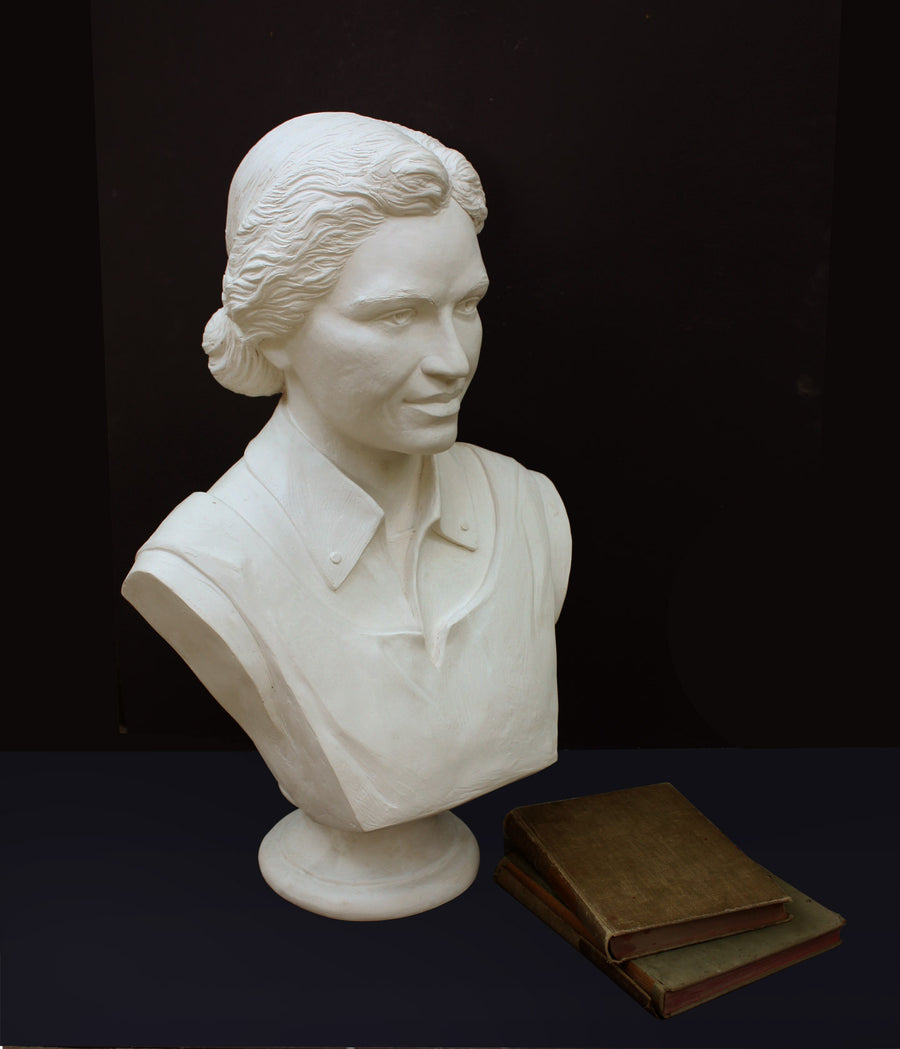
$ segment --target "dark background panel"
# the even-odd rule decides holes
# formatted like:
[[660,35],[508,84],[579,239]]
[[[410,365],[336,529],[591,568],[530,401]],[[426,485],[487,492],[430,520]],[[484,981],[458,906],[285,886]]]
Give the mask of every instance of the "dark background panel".
[[575,542],[570,592],[559,626],[560,742],[567,747],[873,743],[882,739],[870,720],[844,709],[839,720],[820,696],[834,672],[824,634],[836,610],[831,576],[841,570],[823,456],[823,405],[829,303],[841,13],[837,2],[602,4],[334,3],[94,3],[76,52],[92,65],[66,83],[80,150],[67,154],[86,170],[84,236],[68,239],[62,285],[85,281],[97,334],[87,366],[67,379],[92,391],[70,407],[98,465],[100,500],[66,477],[58,479],[62,507],[83,501],[87,536],[65,564],[84,573],[100,604],[96,613],[71,586],[56,614],[80,661],[72,678],[97,682],[89,694],[59,695],[59,717],[33,717],[11,745],[244,747],[247,739],[117,592],[137,548],[181,498],[212,483],[240,454],[274,408],[272,399],[244,399],[219,387],[208,373],[199,338],[220,297],[226,196],[231,174],[247,149],[273,125],[305,111],[348,108],[429,131],[469,156],[485,181],[490,215],[480,241],[493,284],[485,303],[483,359],[461,416],[460,438],[503,452],[551,476],[567,504]]

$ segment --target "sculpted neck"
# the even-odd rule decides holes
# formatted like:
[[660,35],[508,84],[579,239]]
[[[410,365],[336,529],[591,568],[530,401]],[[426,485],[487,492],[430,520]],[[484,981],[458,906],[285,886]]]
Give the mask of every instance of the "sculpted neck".
[[425,455],[372,448],[336,431],[322,417],[297,390],[288,385],[283,397],[283,403],[294,422],[313,445],[348,477],[371,496],[385,512],[385,526],[389,534],[412,527],[419,496],[419,485]]

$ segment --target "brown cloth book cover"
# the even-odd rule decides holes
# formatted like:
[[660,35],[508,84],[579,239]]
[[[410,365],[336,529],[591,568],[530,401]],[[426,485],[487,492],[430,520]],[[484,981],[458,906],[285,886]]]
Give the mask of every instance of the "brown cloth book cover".
[[510,854],[503,858],[494,875],[499,884],[592,962],[651,1013],[664,1020],[839,945],[844,918],[821,905],[782,880],[774,878],[781,890],[791,898],[786,907],[790,921],[617,963],[612,962],[585,934],[581,924],[523,858]]
[[520,807],[506,814],[503,827],[505,852],[515,852],[526,859],[583,927],[586,937],[612,961],[621,961],[788,920],[788,895],[765,869],[747,856],[670,783],[660,783],[617,791]]

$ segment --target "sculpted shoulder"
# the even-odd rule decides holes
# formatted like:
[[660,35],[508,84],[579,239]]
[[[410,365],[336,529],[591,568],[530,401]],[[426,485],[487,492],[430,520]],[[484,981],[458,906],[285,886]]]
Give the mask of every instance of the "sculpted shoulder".
[[193,493],[172,510],[139,550],[135,559],[135,567],[139,566],[145,554],[155,551],[167,551],[193,563],[200,556],[205,561],[216,561],[222,568],[239,572],[248,558],[246,529],[239,515],[222,497],[222,493],[216,494],[211,491]]
[[474,458],[480,462],[491,484],[520,486],[540,503],[547,528],[555,595],[556,617],[560,614],[567,590],[572,558],[572,537],[568,516],[563,502],[553,482],[544,474],[530,470],[509,456],[458,441],[445,455],[452,456],[465,469],[467,460]]
[[554,532],[561,529],[568,533],[568,519],[564,504],[553,482],[544,474],[529,469],[510,456],[463,442],[457,442],[449,451],[442,454],[452,456],[465,468],[467,460],[474,456],[482,465],[489,478],[494,478],[511,483],[525,483],[535,491],[543,506],[548,519],[548,524]]

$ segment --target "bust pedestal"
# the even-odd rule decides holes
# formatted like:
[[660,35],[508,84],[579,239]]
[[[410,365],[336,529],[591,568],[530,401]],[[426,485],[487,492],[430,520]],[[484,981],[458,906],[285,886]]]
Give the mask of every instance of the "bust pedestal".
[[327,917],[363,921],[404,917],[444,904],[464,891],[473,882],[479,866],[479,849],[473,834],[455,814],[444,812],[410,822],[368,831],[349,831],[319,824],[298,809],[281,819],[264,838],[259,849],[259,865],[264,878],[273,890],[294,904]]

